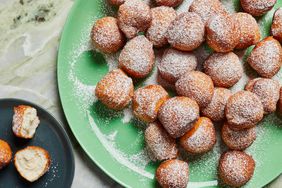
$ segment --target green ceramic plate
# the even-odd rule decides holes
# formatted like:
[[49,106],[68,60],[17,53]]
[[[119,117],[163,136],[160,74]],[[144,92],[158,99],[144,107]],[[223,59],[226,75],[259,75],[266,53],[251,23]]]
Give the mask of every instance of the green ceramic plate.
[[[111,177],[124,186],[129,187],[153,187],[157,185],[154,176],[155,170],[158,164],[150,161],[146,154],[144,147],[143,128],[132,116],[129,109],[119,112],[115,112],[107,109],[98,101],[93,97],[93,91],[98,81],[107,73],[109,69],[116,67],[118,55],[104,55],[100,53],[92,51],[89,42],[89,36],[91,28],[96,19],[100,18],[107,15],[114,15],[116,11],[108,6],[103,0],[76,0],[68,18],[63,32],[59,51],[58,62],[58,82],[60,95],[65,114],[71,129],[82,147],[92,160]],[[282,171],[282,165],[281,161],[282,151],[282,130],[281,126],[282,122],[276,115],[273,114],[266,117],[262,123],[258,126],[257,131],[258,137],[254,144],[247,151],[256,159],[256,168],[254,177],[245,187],[262,187],[279,175]],[[190,180],[189,187],[217,187],[216,174],[216,170],[217,162],[221,152],[227,149],[221,144],[220,138],[214,150],[198,158],[189,158],[190,172]],[[263,37],[268,35],[274,9],[258,20],[261,27],[261,32]],[[248,78],[256,76],[250,68],[244,64],[245,72],[247,73],[233,89],[235,91],[242,89]],[[238,0],[223,0],[224,5],[231,11],[240,10]],[[156,75],[156,69],[151,76],[138,86],[153,83]],[[196,51],[202,58],[208,54],[209,49],[205,46]],[[179,7],[179,11],[187,10],[189,0]],[[245,59],[244,52],[236,52],[243,60]],[[275,9],[282,5],[282,1],[278,0]],[[281,70],[275,78],[281,81]],[[161,50],[156,53],[158,57],[161,53]]]

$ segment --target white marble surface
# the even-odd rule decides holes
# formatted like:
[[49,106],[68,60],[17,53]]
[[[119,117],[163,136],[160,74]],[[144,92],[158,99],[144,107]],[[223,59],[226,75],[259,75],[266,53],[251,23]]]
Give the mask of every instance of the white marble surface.
[[[60,35],[62,29],[67,15],[73,3],[73,0],[0,0],[0,84],[1,98],[6,98],[11,97],[25,99],[41,105],[55,115],[55,117],[63,123],[72,141],[74,148],[76,169],[72,187],[88,188],[93,187],[119,187],[119,185],[112,180],[99,169],[84,153],[78,144],[70,131],[64,118],[59,99],[58,94],[56,78],[56,65],[57,51],[59,43]],[[271,184],[269,187],[274,188],[282,187],[282,177]]]

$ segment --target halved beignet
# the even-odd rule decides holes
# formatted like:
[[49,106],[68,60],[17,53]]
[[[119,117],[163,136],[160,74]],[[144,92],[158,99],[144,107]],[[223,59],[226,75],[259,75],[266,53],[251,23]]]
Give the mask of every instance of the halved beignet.
[[14,108],[13,123],[12,121],[13,126],[12,129],[14,134],[18,137],[28,139],[34,138],[33,137],[38,126],[40,122],[40,121],[37,115],[37,110],[34,108],[30,106],[24,105],[20,105]]
[[49,170],[51,162],[50,156],[48,152],[44,149],[40,147],[36,146],[29,146],[19,151],[15,154],[14,163],[16,168],[20,175],[25,179],[30,182],[33,182],[37,180],[42,176]]

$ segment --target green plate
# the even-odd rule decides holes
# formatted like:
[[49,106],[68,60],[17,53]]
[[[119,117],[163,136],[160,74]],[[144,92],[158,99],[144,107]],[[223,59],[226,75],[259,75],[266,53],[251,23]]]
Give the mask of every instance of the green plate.
[[[100,18],[107,15],[115,15],[116,10],[111,8],[102,0],[76,0],[66,22],[61,41],[58,58],[58,82],[60,95],[64,111],[70,127],[81,146],[93,161],[104,171],[111,177],[124,186],[129,187],[156,187],[156,182],[154,178],[154,174],[158,164],[150,161],[144,148],[143,126],[133,118],[129,108],[120,112],[116,112],[106,109],[93,95],[93,91],[98,81],[107,73],[109,69],[116,67],[118,55],[104,55],[100,53],[92,51],[89,41],[89,36],[91,28],[96,19]],[[274,114],[267,116],[257,128],[257,141],[246,151],[253,156],[256,161],[256,167],[254,177],[245,187],[262,187],[279,175],[282,171],[282,164],[281,160],[282,152],[282,129],[281,127],[282,121]],[[220,138],[214,150],[198,158],[189,158],[190,172],[190,180],[189,187],[217,187],[217,179],[216,171],[217,163],[220,153],[227,149],[221,144]],[[258,20],[261,27],[262,38],[268,35],[274,9]],[[248,78],[256,76],[248,66],[244,65],[246,74],[241,80],[232,90],[234,91],[242,89]],[[240,10],[238,0],[223,0],[224,5],[231,11]],[[149,78],[144,81],[138,86],[153,83],[156,75],[156,69]],[[180,6],[179,10],[187,10],[189,1]],[[198,53],[207,55],[208,49],[205,45],[202,50],[207,51]],[[281,82],[281,71],[274,77]],[[282,0],[278,0],[275,9],[282,5]],[[244,52],[235,52],[241,56],[243,60],[245,59]],[[156,53],[158,57],[161,52],[161,50]]]

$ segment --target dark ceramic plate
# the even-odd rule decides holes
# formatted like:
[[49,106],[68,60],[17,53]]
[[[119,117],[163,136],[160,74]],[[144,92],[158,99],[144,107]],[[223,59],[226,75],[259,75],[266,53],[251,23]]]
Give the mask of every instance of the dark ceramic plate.
[[[55,188],[67,188],[71,186],[73,179],[75,166],[74,163],[74,159],[72,149],[69,138],[64,130],[57,120],[48,112],[39,106],[29,102],[17,99],[0,99],[0,139],[2,139],[9,143],[12,149],[14,155],[19,150],[28,146],[34,145],[35,146],[40,146],[48,151],[52,160],[50,169],[45,175],[35,182],[30,183],[20,177],[15,168],[13,163],[0,171],[0,188],[42,188],[46,187]],[[14,136],[12,130],[13,107],[22,104],[29,105],[37,109],[37,111],[40,121],[39,126],[33,139],[27,140],[20,139]]]

